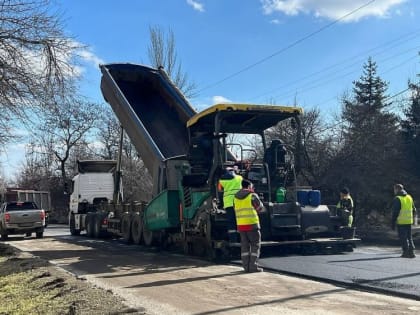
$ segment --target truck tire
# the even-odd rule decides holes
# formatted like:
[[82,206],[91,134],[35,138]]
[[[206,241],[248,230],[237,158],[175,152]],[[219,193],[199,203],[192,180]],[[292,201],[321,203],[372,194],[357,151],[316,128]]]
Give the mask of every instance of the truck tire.
[[94,216],[88,214],[85,219],[85,221],[86,233],[87,237],[94,237]]
[[75,226],[75,219],[74,214],[71,214],[69,225],[70,230],[70,234],[73,236],[79,236],[80,234],[80,230],[76,229]]
[[0,222],[0,233],[1,239],[2,241],[6,241],[8,239],[8,235],[6,230],[4,229],[3,228]]
[[121,224],[121,231],[123,240],[127,243],[131,243],[132,242],[131,227],[131,218],[129,214],[128,213],[124,213],[122,217]]
[[131,228],[131,232],[133,243],[138,245],[141,244],[142,240],[143,226],[143,222],[140,214],[135,214],[132,218]]
[[104,235],[105,234],[103,230],[102,229],[102,218],[100,216],[96,216],[93,221],[94,221],[94,229],[93,233],[95,238],[102,238]]
[[144,244],[149,247],[152,246],[156,245],[156,232],[152,231],[150,231],[147,227],[143,225],[143,234],[142,232]]
[[38,231],[40,232],[36,232],[36,237],[37,239],[42,238],[43,238],[43,231]]
[[185,255],[191,255],[193,251],[192,247],[192,243],[187,241],[184,241],[183,244],[183,251]]

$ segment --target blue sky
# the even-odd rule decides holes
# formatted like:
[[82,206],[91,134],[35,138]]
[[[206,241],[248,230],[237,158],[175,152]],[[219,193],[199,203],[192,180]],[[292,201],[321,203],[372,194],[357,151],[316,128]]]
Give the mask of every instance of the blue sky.
[[[77,41],[87,46],[83,54],[83,80],[80,85],[83,93],[97,102],[104,103],[99,87],[100,79],[99,63],[127,62],[148,64],[147,48],[149,43],[149,26],[159,26],[166,30],[171,28],[175,36],[177,53],[184,70],[197,85],[199,93],[190,103],[199,111],[217,102],[224,101],[251,103],[263,103],[274,102],[283,105],[293,105],[295,101],[305,108],[318,107],[327,118],[340,109],[338,98],[352,87],[352,82],[360,77],[363,65],[370,55],[377,62],[379,75],[390,83],[388,93],[392,95],[406,88],[408,79],[416,80],[416,74],[420,73],[420,22],[420,1],[416,0],[237,0],[142,0],[133,1],[88,0],[55,0],[64,19],[65,31]],[[19,158],[11,156],[12,148],[7,157],[2,156],[3,166],[17,165]],[[364,7],[345,18],[341,17],[363,6]]]
[[[198,110],[214,104],[216,97],[236,102],[263,103],[273,100],[277,103],[287,105],[296,102],[305,107],[318,107],[322,110],[333,111],[337,110],[337,97],[350,88],[352,81],[360,77],[363,64],[371,55],[378,64],[379,74],[390,83],[389,94],[395,93],[405,88],[407,80],[419,73],[420,27],[418,21],[420,14],[420,2],[413,0],[377,0],[344,19],[328,27],[288,49],[287,47],[323,28],[352,11],[368,3],[368,0],[296,0],[292,1],[226,0],[184,0],[124,1],[116,6],[114,1],[62,1],[61,8],[66,18],[66,31],[78,41],[90,46],[90,52],[102,62],[130,62],[148,64],[147,47],[149,43],[149,26],[157,25],[165,29],[171,28],[175,34],[178,56],[185,70],[198,87],[199,95],[190,101]],[[84,89],[91,97],[102,101],[99,88],[100,73],[96,65],[86,67],[86,85]],[[214,84],[272,55],[276,55],[219,84]]]

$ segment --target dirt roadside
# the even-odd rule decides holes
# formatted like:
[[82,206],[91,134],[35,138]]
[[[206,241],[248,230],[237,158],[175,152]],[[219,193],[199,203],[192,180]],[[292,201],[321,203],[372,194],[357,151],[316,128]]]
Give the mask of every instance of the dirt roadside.
[[[239,267],[226,265],[214,265],[192,259],[170,255],[138,252],[131,257],[114,253],[111,258],[77,244],[70,248],[66,245],[67,252],[63,253],[63,243],[46,239],[41,241],[28,239],[19,242],[19,247],[28,249],[20,253],[13,252],[2,258],[1,277],[7,284],[19,282],[33,294],[24,300],[37,301],[43,297],[38,307],[46,306],[42,310],[32,311],[23,303],[19,302],[22,292],[14,296],[10,291],[3,291],[3,285],[0,285],[0,301],[10,301],[11,309],[4,309],[6,304],[0,303],[0,314],[194,314],[198,315],[223,314],[349,314],[418,314],[420,310],[420,302],[377,294],[367,293],[268,272],[249,274],[243,273]],[[28,256],[27,251],[35,248],[41,251],[48,245],[48,252],[54,256],[53,263],[67,269],[71,266],[85,267],[87,275],[80,278],[46,263],[38,258]],[[17,281],[4,275],[3,266],[13,267],[17,275],[23,276]],[[109,259],[108,264],[113,268],[101,267],[105,258]]]
[[21,252],[10,246],[0,243],[0,315],[13,314],[69,314],[73,315],[80,314],[147,314],[144,309],[137,309],[129,307],[122,298],[114,294],[110,291],[99,288],[88,282],[83,278],[79,278],[52,265],[47,261],[24,252]]

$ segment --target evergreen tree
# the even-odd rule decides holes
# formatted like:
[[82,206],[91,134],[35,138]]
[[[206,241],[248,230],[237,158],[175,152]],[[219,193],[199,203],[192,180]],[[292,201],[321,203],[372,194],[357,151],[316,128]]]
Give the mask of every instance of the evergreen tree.
[[342,117],[344,124],[344,146],[339,155],[336,166],[341,167],[341,173],[336,178],[338,186],[349,186],[357,202],[358,214],[356,214],[357,224],[366,224],[369,213],[374,209],[383,215],[388,212],[390,188],[398,176],[398,161],[401,155],[399,153],[401,149],[397,129],[397,117],[388,111],[389,104],[386,93],[388,84],[377,75],[377,65],[370,57],[363,69],[363,73],[359,80],[353,82],[353,97],[344,99]]
[[420,166],[418,162],[420,159],[420,84],[409,83],[409,87],[411,91],[411,95],[409,101],[409,106],[404,112],[406,119],[402,120],[401,124],[402,130],[403,140],[406,146],[406,155],[409,159],[410,170],[414,170],[414,174],[420,177]]
[[349,150],[345,153],[352,155],[361,151],[369,150],[379,146],[381,144],[386,145],[386,136],[395,133],[396,117],[386,111],[387,107],[391,104],[386,101],[387,97],[385,93],[389,84],[385,82],[377,75],[377,67],[375,62],[370,57],[364,67],[363,74],[358,81],[354,81],[353,93],[354,97],[351,99],[344,99],[344,108],[342,118],[346,125],[345,130],[346,143]]

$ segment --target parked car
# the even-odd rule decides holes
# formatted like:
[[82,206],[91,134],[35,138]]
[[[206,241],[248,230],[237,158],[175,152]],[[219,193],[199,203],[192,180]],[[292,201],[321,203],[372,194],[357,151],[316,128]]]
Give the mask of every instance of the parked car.
[[45,226],[45,219],[46,215],[44,210],[40,209],[35,203],[30,201],[20,202],[12,201],[14,202],[7,202],[3,203],[0,209],[0,234],[2,240],[6,240],[9,235],[24,234],[30,237],[32,233],[36,232],[36,238],[42,238]]

